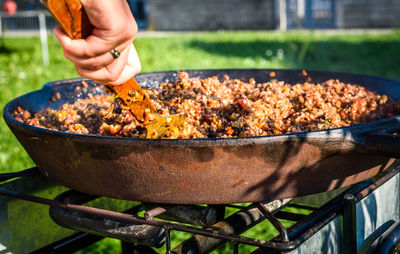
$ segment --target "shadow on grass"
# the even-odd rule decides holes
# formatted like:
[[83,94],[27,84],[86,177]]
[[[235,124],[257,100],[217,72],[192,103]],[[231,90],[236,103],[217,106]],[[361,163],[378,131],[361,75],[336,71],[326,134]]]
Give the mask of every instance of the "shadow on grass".
[[26,38],[5,38],[0,36],[0,56],[2,55],[6,55],[23,54],[30,55],[38,50],[41,50],[40,45],[40,40],[37,38],[29,38],[29,42],[28,43]]
[[[2,54],[6,55],[7,53],[7,55],[11,54],[12,50],[6,46],[5,47],[4,43],[0,42],[0,55]],[[1,38],[0,40],[1,42]]]
[[302,69],[302,68],[313,69],[352,72],[383,76],[391,78],[400,79],[400,66],[398,62],[400,58],[400,39],[395,38],[388,40],[379,40],[349,41],[337,40],[333,39],[320,41],[297,40],[297,39],[283,41],[283,42],[271,40],[237,41],[224,41],[212,42],[208,41],[194,40],[189,43],[190,47],[197,48],[209,53],[220,55],[224,57],[234,57],[256,59],[262,58],[268,61],[279,59],[285,62],[288,67]]

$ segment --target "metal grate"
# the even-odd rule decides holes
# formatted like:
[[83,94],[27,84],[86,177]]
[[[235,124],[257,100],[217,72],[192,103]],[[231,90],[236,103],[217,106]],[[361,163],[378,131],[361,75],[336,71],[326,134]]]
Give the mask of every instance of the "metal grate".
[[[231,242],[234,247],[234,252],[238,253],[240,245],[249,245],[259,247],[254,253],[263,253],[267,251],[288,252],[296,249],[324,228],[339,216],[343,216],[344,235],[343,239],[351,240],[342,245],[345,253],[352,253],[357,247],[357,241],[355,228],[356,222],[356,204],[390,180],[400,173],[400,166],[388,172],[375,180],[369,179],[353,186],[346,190],[317,209],[305,207],[314,211],[310,214],[305,216],[279,211],[285,206],[297,206],[285,200],[266,203],[254,203],[244,207],[233,205],[222,205],[212,206],[143,204],[137,205],[122,213],[80,205],[99,197],[72,191],[64,192],[54,200],[45,199],[11,191],[0,189],[0,194],[7,196],[51,206],[50,213],[53,219],[60,225],[81,231],[106,237],[113,237],[123,240],[125,248],[132,249],[145,249],[144,254],[152,247],[158,247],[165,244],[167,253],[181,253],[189,251],[200,253],[206,253],[226,242]],[[239,236],[241,233],[259,223],[263,223],[267,218],[280,233],[274,238],[268,241]],[[193,236],[171,250],[171,231],[180,231],[189,233]],[[36,168],[18,173],[0,175],[0,181],[39,173]],[[298,220],[293,226],[286,228],[280,223],[280,219]],[[237,212],[227,217],[223,216],[226,207],[236,207]],[[49,246],[41,250],[54,251],[54,247]],[[81,242],[84,235],[79,235],[75,237]],[[59,243],[57,248],[61,251],[60,246],[72,246]],[[138,211],[146,211],[143,216],[139,216]],[[88,242],[94,242],[93,237]],[[72,241],[69,237],[68,241]]]

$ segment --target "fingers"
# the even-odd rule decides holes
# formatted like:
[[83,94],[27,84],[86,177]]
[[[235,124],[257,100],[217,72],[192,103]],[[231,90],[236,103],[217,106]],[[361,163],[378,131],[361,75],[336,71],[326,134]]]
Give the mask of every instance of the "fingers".
[[[64,56],[71,61],[75,63],[75,65],[82,68],[96,70],[109,65],[113,63],[115,59],[114,58],[110,52],[110,51],[106,52],[105,54],[90,58],[76,57],[78,56],[71,55],[66,51],[64,51]],[[132,43],[131,42],[127,42],[117,47],[116,49],[120,52],[124,52]]]
[[83,39],[72,39],[65,35],[61,29],[55,29],[55,35],[60,42],[67,56],[79,58],[91,58],[103,55],[114,48],[118,48],[118,50],[122,51],[128,46],[127,42],[132,42],[138,30],[137,25],[128,5],[125,0],[81,0],[90,21],[94,26],[94,28],[91,35]]
[[125,40],[122,41],[117,39],[113,40],[107,40],[97,36],[91,35],[85,39],[71,39],[63,32],[61,28],[56,28],[54,31],[55,36],[59,41],[64,50],[65,56],[72,58],[69,60],[76,62],[72,59],[86,59],[97,57],[103,55],[113,49],[116,48],[121,51],[125,50],[128,45],[130,44],[133,39]]
[[[61,28],[55,28],[54,33],[63,48],[65,57],[73,62],[78,73],[82,76],[96,81],[100,83],[105,83],[118,84],[127,80],[139,72],[141,68],[138,56],[132,42],[137,32],[137,26],[126,0],[80,0],[88,16],[89,20],[94,26],[94,28],[91,35],[83,39],[71,39],[63,32]],[[114,59],[110,52],[113,49],[117,49],[121,54],[119,58]]]
[[99,83],[104,83],[116,81],[119,77],[127,61],[129,50],[125,49],[127,50],[122,51],[120,57],[107,66],[97,69],[93,70],[93,69],[84,68],[76,64],[75,63],[75,67],[79,75],[94,80],[101,82]]
[[113,81],[108,81],[108,84],[112,85],[116,85],[121,84],[125,82],[130,79],[141,71],[141,65],[139,57],[133,44],[132,45],[129,49],[128,61],[122,72],[117,80]]
[[124,82],[131,78],[135,75],[140,72],[141,68],[140,61],[136,51],[133,45],[130,46],[122,52],[121,51],[121,56],[108,66],[95,70],[88,68],[83,68],[79,66],[75,65],[78,74],[86,78],[91,79],[99,83],[116,85]]

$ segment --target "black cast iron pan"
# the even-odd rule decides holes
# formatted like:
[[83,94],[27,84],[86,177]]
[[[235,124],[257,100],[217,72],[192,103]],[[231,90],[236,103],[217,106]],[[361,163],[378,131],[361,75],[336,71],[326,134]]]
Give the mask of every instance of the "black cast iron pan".
[[[90,82],[89,90],[77,95],[75,87],[81,85],[81,78],[48,83],[42,89],[17,98],[6,105],[4,112],[4,118],[12,131],[26,150],[43,174],[60,184],[82,192],[129,200],[159,203],[192,204],[204,203],[213,204],[272,200],[299,196],[326,191],[352,184],[373,176],[390,165],[394,158],[400,158],[400,137],[390,134],[400,129],[400,117],[397,116],[365,124],[329,130],[270,136],[221,139],[146,140],[74,134],[43,129],[18,122],[11,114],[19,106],[32,112],[36,112],[47,106],[57,107],[66,102],[72,102],[78,97],[87,95],[87,92],[102,93],[102,87]],[[363,75],[315,71],[308,71],[309,76],[315,81],[324,81],[332,78],[361,85],[400,101],[400,82],[383,78]],[[277,79],[292,83],[304,80],[299,70],[241,69],[237,70],[198,70],[188,71],[191,77],[205,77],[228,74],[231,78],[240,78],[246,80],[252,77],[261,82],[269,80],[269,73],[274,70]],[[176,77],[176,72],[144,73],[136,76],[139,83],[149,86],[155,86],[166,80],[173,81]],[[52,102],[51,97],[58,91],[62,99]]]

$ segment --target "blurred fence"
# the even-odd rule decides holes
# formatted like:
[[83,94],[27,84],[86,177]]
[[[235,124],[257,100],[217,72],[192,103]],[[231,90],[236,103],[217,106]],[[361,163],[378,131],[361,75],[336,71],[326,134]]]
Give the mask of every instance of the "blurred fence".
[[43,65],[46,66],[49,64],[49,56],[48,49],[47,34],[48,30],[51,30],[57,26],[56,22],[49,12],[42,10],[36,11],[18,11],[15,15],[10,15],[4,12],[0,12],[0,35],[1,37],[8,33],[11,34],[29,35],[30,34],[39,32],[41,42],[42,58]]
[[0,12],[0,18],[1,22],[0,31],[3,33],[18,33],[22,34],[26,33],[35,32],[37,33],[40,29],[40,19],[44,18],[45,25],[47,30],[51,30],[58,25],[57,24],[50,14],[50,13],[44,10],[36,11],[18,11],[15,15],[10,15],[4,12]]
[[[36,0],[17,0],[18,6],[18,11],[13,15],[9,15],[8,13],[0,11],[0,40],[4,35],[15,36],[40,35],[42,54],[42,61],[46,67],[49,63],[47,36],[48,32],[53,30],[57,25],[56,21],[40,2]],[[127,1],[140,29],[146,28],[148,11],[147,8],[147,0],[127,0]],[[5,1],[0,0],[0,4]]]
[[[56,21],[52,18],[50,14],[41,3],[37,0],[17,0],[18,6],[18,11],[15,15],[10,15],[4,12],[0,11],[0,22],[2,23],[0,27],[0,32],[14,34],[22,34],[38,32],[40,28],[39,17],[42,13],[45,17],[45,21],[47,30],[51,30],[58,25],[57,24]],[[138,25],[140,29],[146,28],[147,23],[148,9],[147,0],[127,0],[129,6],[135,18]],[[4,1],[0,0],[0,5]]]

